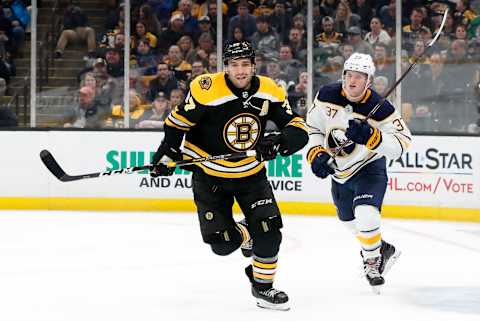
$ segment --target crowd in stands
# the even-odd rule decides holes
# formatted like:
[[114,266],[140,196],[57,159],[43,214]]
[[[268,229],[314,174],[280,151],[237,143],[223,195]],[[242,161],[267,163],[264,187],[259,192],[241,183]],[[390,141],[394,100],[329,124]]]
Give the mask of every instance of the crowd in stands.
[[[287,90],[292,107],[303,116],[307,109],[308,76],[306,72],[307,54],[307,0],[240,0],[224,1],[221,9],[214,0],[132,0],[131,5],[130,64],[130,127],[145,128],[162,128],[164,115],[184,97],[191,81],[200,74],[217,71],[216,33],[221,31],[224,41],[250,40],[256,50],[256,74],[269,76]],[[402,83],[402,110],[413,131],[473,132],[478,115],[475,91],[479,83],[480,37],[480,17],[476,15],[480,1],[458,0],[403,0],[401,65],[403,71],[426,49],[426,45],[438,31],[445,9],[449,8],[445,27],[434,47],[423,58]],[[314,59],[313,88],[314,93],[326,83],[340,80],[344,61],[354,52],[369,53],[374,59],[377,71],[372,87],[383,94],[396,80],[395,65],[395,0],[321,0],[314,1],[313,20],[314,40],[313,55]],[[125,42],[124,25],[124,4],[111,1],[114,7],[109,9],[105,21],[105,30],[100,34],[88,26],[88,19],[77,5],[65,12],[65,18],[73,23],[61,33],[57,46],[57,56],[61,57],[66,44],[72,39],[84,41],[87,47],[86,56],[94,63],[82,72],[80,91],[90,88],[95,96],[109,95],[109,99],[103,99],[106,104],[98,103],[97,110],[104,110],[106,116],[102,126],[119,126],[123,113],[123,46]],[[222,29],[217,29],[217,9],[222,11]],[[96,80],[96,86],[87,84],[86,78],[93,76]],[[79,19],[70,16],[77,14]]]
[[16,67],[15,60],[23,57],[24,46],[26,35],[30,34],[30,20],[31,0],[2,0],[0,3],[0,98],[9,93],[7,89],[11,83],[12,78],[16,76]]

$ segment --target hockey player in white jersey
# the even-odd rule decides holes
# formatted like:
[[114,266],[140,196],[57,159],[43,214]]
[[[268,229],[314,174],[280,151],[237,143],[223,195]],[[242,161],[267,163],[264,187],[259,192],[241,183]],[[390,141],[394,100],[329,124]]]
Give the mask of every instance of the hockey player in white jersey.
[[[386,158],[397,159],[407,150],[411,142],[411,134],[405,123],[392,104],[387,99],[371,116],[367,116],[382,98],[371,87],[375,69],[371,56],[366,54],[354,53],[345,63],[341,81],[324,86],[317,94],[313,104],[307,113],[307,123],[310,128],[309,150],[307,157],[313,173],[321,179],[332,176],[332,195],[339,219],[351,230],[360,242],[365,276],[375,292],[379,294],[379,287],[384,284],[384,276],[400,254],[399,250],[383,240],[380,231],[381,217],[380,213],[387,185]],[[339,148],[345,142],[343,148]],[[335,155],[334,160],[330,159]]]

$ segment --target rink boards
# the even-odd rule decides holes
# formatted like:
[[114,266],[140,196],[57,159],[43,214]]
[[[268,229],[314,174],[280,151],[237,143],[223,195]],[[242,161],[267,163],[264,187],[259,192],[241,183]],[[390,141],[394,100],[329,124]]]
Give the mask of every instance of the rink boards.
[[[74,175],[148,164],[151,157],[163,137],[163,133],[104,131],[99,132],[57,131],[1,131],[2,151],[0,166],[2,183],[0,187],[0,209],[100,210],[151,211],[194,211],[191,188],[191,173],[177,169],[175,176],[152,179],[147,173],[139,173],[98,178],[65,183],[59,181],[44,167],[38,156],[42,149],[50,150],[64,170],[70,175]],[[399,160],[389,162],[389,182],[383,212],[385,216],[392,217],[480,221],[480,151],[474,146],[479,146],[480,137],[453,137],[415,136],[412,149]],[[329,180],[321,180],[312,175],[305,156],[306,149],[291,156],[270,161],[266,166],[268,175],[283,213],[317,215],[332,215],[336,212],[331,202]]]

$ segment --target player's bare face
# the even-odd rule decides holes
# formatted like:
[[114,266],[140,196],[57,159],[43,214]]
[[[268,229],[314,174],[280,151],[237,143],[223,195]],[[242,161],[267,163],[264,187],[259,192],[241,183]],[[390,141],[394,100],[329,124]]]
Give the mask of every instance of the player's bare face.
[[230,80],[234,85],[236,87],[242,89],[246,89],[250,86],[250,82],[253,76],[254,72],[254,66],[249,58],[242,58],[240,59],[230,60],[226,68],[227,73]]
[[367,75],[363,73],[358,72],[348,70],[350,71],[346,71],[345,78],[345,87],[344,89],[350,97],[360,97],[363,93],[367,84]]

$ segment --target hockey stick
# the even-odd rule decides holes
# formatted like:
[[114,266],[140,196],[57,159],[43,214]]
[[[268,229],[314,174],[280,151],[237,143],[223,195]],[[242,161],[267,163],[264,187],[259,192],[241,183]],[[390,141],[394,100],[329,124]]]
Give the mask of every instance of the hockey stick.
[[[60,166],[51,153],[47,150],[42,150],[40,153],[40,158],[49,171],[58,179],[63,182],[67,182],[79,180],[104,176],[110,176],[118,174],[132,174],[130,173],[151,169],[151,165],[138,166],[125,168],[116,170],[77,175],[68,175]],[[166,164],[169,167],[176,167],[190,165],[203,162],[218,160],[231,160],[246,157],[255,156],[256,154],[255,150],[247,150],[249,151],[219,155],[215,155],[207,157],[194,158],[189,160],[173,161]]]
[[[407,75],[417,64],[417,63],[435,43],[442,32],[445,24],[448,12],[448,8],[446,8],[441,24],[435,36],[427,45],[422,54],[417,57],[414,57],[413,61],[408,68],[395,83],[391,86],[387,92],[374,107],[367,115],[362,121],[368,121],[383,104],[387,98],[396,88]],[[327,163],[329,166],[334,163],[335,159],[342,150],[348,145],[352,143],[352,141],[347,139],[341,145],[336,148],[335,152],[328,161]]]

